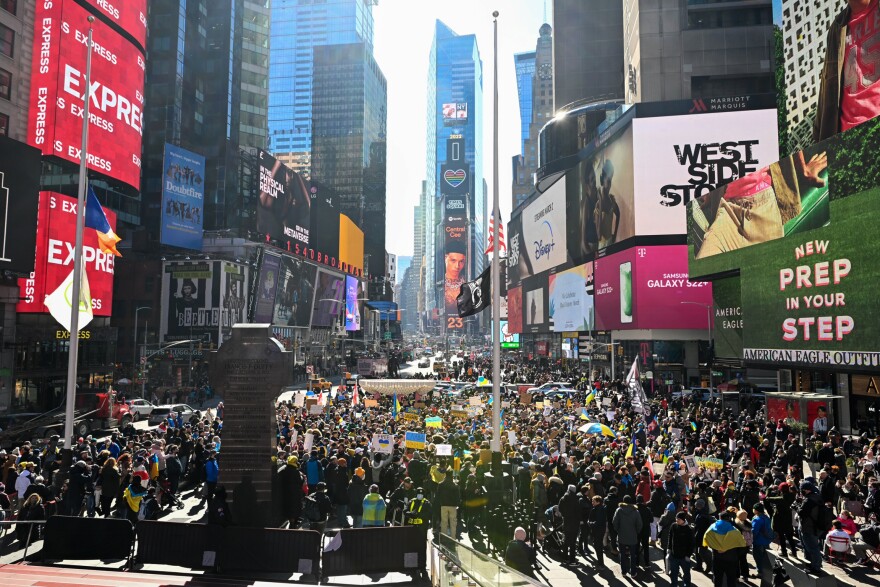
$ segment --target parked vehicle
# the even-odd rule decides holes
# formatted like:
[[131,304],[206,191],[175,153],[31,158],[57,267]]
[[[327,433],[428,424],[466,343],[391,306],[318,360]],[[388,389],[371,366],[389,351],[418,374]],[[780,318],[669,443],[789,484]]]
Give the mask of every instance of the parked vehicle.
[[329,391],[332,386],[331,382],[323,378],[314,378],[309,381],[307,386],[307,390],[314,391]]
[[528,389],[528,392],[532,394],[537,393],[546,393],[550,391],[567,390],[574,391],[569,382],[548,382],[536,387],[532,387]]
[[[127,402],[117,400],[117,393],[113,391],[96,392],[93,388],[77,389],[75,397],[74,413],[75,417],[74,426],[74,434],[79,437],[86,437],[91,431],[108,430],[115,428],[123,428],[133,421],[133,415]],[[35,438],[46,438],[54,434],[63,434],[65,414],[65,409],[63,405],[58,408],[46,413],[41,417],[27,423]]]
[[200,412],[186,404],[175,404],[171,405],[164,405],[156,406],[150,413],[148,423],[151,426],[158,426],[164,420],[168,418],[172,414],[176,416],[178,413],[182,415],[184,423],[189,423],[193,417],[200,418],[201,416]]
[[130,411],[132,415],[133,421],[137,421],[143,418],[148,418],[153,409],[155,409],[156,405],[149,401],[144,399],[133,399],[128,402]]

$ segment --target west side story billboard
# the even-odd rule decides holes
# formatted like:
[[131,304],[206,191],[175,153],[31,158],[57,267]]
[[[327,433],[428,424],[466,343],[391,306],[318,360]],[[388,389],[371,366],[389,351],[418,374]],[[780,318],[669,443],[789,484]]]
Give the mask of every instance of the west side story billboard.
[[161,243],[187,249],[201,250],[202,246],[204,197],[205,157],[173,145],[166,143],[165,148],[163,171]]

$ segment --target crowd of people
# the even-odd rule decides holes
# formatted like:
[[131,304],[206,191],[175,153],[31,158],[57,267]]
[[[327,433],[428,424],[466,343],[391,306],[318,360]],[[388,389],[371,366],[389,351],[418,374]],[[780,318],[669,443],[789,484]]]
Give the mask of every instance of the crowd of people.
[[[608,557],[617,560],[623,573],[634,577],[657,571],[650,561],[655,552],[674,587],[691,584],[691,570],[711,576],[716,585],[735,585],[742,578],[757,576],[763,586],[773,584],[769,551],[818,574],[827,559],[868,563],[880,545],[880,483],[876,474],[880,439],[843,435],[835,428],[805,433],[786,422],[768,419],[760,403],[735,412],[703,396],[659,391],[638,402],[624,382],[590,378],[581,368],[510,360],[503,365],[501,462],[493,462],[490,387],[478,385],[438,388],[422,395],[381,395],[341,388],[279,402],[276,407],[277,442],[271,466],[278,479],[277,505],[286,527],[319,529],[405,524],[419,527],[426,538],[442,534],[465,541],[528,575],[534,575],[540,550],[566,563],[603,572]],[[175,414],[159,428],[143,431],[130,426],[99,443],[92,437],[80,439],[70,456],[60,451],[57,436],[41,446],[24,445],[0,457],[4,488],[0,490],[0,509],[23,520],[42,519],[51,514],[119,516],[136,523],[177,505],[182,484],[188,484],[208,504],[208,523],[246,524],[227,503],[222,474],[222,407],[185,422]],[[452,362],[454,375],[473,383],[488,375],[488,360]],[[542,394],[527,390],[546,381],[571,381],[571,390]]]

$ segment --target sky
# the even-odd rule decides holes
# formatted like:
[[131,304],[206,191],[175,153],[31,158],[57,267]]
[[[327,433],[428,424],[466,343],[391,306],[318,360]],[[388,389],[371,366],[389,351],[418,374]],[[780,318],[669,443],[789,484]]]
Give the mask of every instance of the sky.
[[[499,124],[499,193],[501,216],[506,221],[510,218],[512,173],[511,158],[521,152],[520,121],[513,54],[535,50],[539,28],[545,21],[545,0],[380,0],[374,8],[374,55],[387,80],[388,96],[386,249],[392,254],[411,255],[413,251],[413,207],[417,205],[425,172],[426,151],[427,75],[428,61],[436,19],[441,20],[459,35],[476,34],[483,65],[484,118],[483,122],[484,166],[483,174],[489,186],[489,206],[491,210],[493,187],[493,11],[498,10]],[[547,0],[546,22],[552,21],[552,2]]]

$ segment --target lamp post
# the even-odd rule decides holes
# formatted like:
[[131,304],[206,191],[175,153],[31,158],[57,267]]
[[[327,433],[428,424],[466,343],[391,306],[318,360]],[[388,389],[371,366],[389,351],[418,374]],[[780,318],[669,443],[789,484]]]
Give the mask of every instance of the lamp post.
[[713,332],[713,322],[711,314],[713,304],[705,304],[700,302],[690,301],[680,301],[681,304],[697,305],[705,308],[707,312],[707,323],[709,338],[709,355],[707,358],[707,364],[709,381],[710,399],[713,395],[713,383],[712,362],[712,358],[711,354],[714,343]]
[[[138,315],[141,310],[152,310],[151,306],[142,306],[136,308],[134,324],[133,351],[133,361],[132,374],[134,375],[137,371],[137,342],[138,320]],[[145,327],[146,330],[146,324]]]

